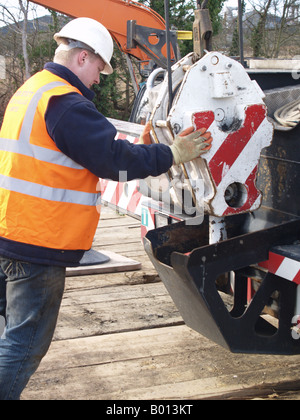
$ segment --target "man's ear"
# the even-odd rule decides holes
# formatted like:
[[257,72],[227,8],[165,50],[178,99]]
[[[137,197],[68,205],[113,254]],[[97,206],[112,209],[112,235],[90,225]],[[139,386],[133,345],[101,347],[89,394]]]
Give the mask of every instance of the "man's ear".
[[88,55],[87,51],[83,50],[81,50],[80,54],[78,56],[78,64],[82,67],[87,59]]

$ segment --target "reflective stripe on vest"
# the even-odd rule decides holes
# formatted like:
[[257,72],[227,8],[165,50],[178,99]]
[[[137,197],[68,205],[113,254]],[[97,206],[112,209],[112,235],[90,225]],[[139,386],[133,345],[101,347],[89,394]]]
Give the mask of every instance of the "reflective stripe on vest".
[[[0,150],[30,157],[48,163],[52,163],[61,166],[74,169],[85,169],[82,167],[60,151],[52,150],[36,145],[30,143],[30,137],[38,104],[44,93],[54,88],[67,85],[63,82],[55,81],[47,84],[38,89],[32,98],[27,108],[18,140],[0,138]],[[47,200],[86,205],[89,206],[96,206],[99,194],[54,188],[3,175],[0,175],[0,187],[12,191]]]
[[77,204],[85,205],[90,206],[96,206],[97,202],[98,195],[96,194],[77,191],[53,188],[46,186],[6,176],[0,174],[0,186],[5,189],[11,191],[28,195],[33,197],[45,199],[50,201],[54,201]]

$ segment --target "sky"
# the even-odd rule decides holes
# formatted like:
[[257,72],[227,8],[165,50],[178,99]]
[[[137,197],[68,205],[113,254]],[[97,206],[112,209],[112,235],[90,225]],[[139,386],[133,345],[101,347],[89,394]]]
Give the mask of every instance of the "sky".
[[[31,19],[36,16],[40,17],[45,15],[49,12],[44,8],[33,3],[32,4],[36,10],[35,9],[35,13],[28,17]],[[8,7],[15,8],[17,11],[19,8],[19,4],[18,0],[1,0],[1,5],[10,6]],[[233,7],[237,7],[238,4],[238,0],[226,0],[225,5]],[[3,25],[0,21],[0,26],[4,26]],[[196,5],[196,0],[195,3]]]
[[[17,7],[18,9],[19,5],[18,0],[2,0],[1,3],[1,5],[9,5],[13,7]],[[46,14],[48,12],[41,6],[37,6],[36,4],[38,15],[38,16],[42,16]],[[239,0],[227,0],[225,3],[226,5],[234,7],[237,7],[238,1]],[[196,2],[195,3],[196,5]]]
[[[1,5],[3,5],[8,7],[17,8],[18,10],[19,6],[19,1],[17,0],[1,0]],[[44,16],[47,12],[47,10],[41,6],[35,5],[35,6],[37,9],[38,16]],[[33,3],[32,3],[33,5],[35,4]]]

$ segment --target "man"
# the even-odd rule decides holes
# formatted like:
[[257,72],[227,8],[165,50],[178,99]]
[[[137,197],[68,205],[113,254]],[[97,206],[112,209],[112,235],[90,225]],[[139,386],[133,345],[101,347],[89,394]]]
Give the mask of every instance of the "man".
[[194,133],[192,128],[183,137],[177,137],[171,147],[164,145],[133,145],[125,141],[115,141],[116,129],[106,118],[97,111],[93,103],[92,85],[100,83],[99,74],[110,74],[113,70],[110,63],[113,52],[113,42],[109,33],[99,22],[84,17],[69,22],[54,38],[59,45],[53,63],[46,64],[44,70],[31,77],[15,94],[7,107],[0,133],[0,315],[6,318],[6,328],[0,340],[0,399],[19,399],[22,391],[48,349],[53,336],[64,288],[65,266],[77,266],[85,250],[90,249],[99,218],[96,208],[98,177],[117,180],[121,171],[126,171],[128,180],[157,176],[168,171],[171,166],[196,158],[210,148],[211,136],[203,130]]

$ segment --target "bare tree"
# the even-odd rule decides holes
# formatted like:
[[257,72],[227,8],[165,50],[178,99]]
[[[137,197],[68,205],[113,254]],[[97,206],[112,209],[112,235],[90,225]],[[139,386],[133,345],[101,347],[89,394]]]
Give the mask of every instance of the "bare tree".
[[29,3],[27,0],[23,1],[24,0],[19,0],[19,3],[20,9],[23,15],[23,22],[21,26],[22,44],[23,55],[24,59],[25,69],[25,79],[28,79],[30,76],[30,65],[28,56],[27,45],[27,33],[28,17]]
[[[22,55],[24,62],[24,71],[22,71],[22,82],[29,78],[31,74],[30,63],[28,55],[28,45],[27,41],[28,33],[28,17],[30,12],[34,16],[35,14],[36,6],[26,0],[18,0],[18,7],[13,6],[6,2],[0,5],[0,23],[7,28],[6,34],[10,32],[15,34],[17,38],[21,37]],[[11,51],[12,50],[8,49],[6,54],[10,55]]]
[[28,55],[27,30],[28,19],[29,13],[35,15],[36,6],[29,6],[27,1],[18,0],[18,5],[14,6],[4,0],[0,7],[0,35],[1,55],[5,61],[5,79],[0,81],[0,124],[1,124],[4,111],[9,100],[12,95],[23,83],[26,79],[30,77],[30,63]]
[[287,48],[292,51],[285,50],[283,55],[292,54],[293,46],[299,45],[300,27],[300,20],[299,10],[300,0],[249,0],[253,10],[248,14],[247,25],[251,32],[251,46],[253,50],[253,55],[257,57],[268,57],[275,58],[279,56],[283,50],[283,47]]
[[262,4],[260,3],[259,5],[253,4],[254,11],[258,16],[258,20],[257,25],[253,24],[253,30],[251,38],[251,46],[253,49],[253,54],[256,58],[262,56],[263,52],[263,47],[265,39],[265,34],[267,18],[270,10],[271,4],[273,0],[267,0]]
[[278,20],[274,32],[274,39],[273,48],[271,53],[273,57],[278,57],[280,52],[281,47],[285,45],[292,39],[293,39],[297,42],[295,38],[300,34],[299,11],[299,7],[300,3],[299,0],[285,0],[282,5],[278,0],[274,2],[274,9],[275,15],[281,16],[279,22]]

